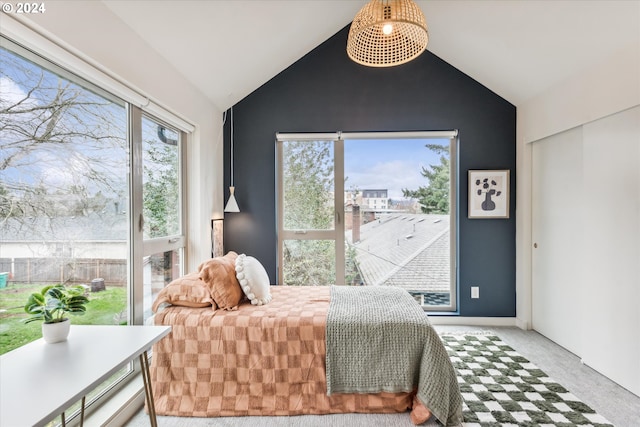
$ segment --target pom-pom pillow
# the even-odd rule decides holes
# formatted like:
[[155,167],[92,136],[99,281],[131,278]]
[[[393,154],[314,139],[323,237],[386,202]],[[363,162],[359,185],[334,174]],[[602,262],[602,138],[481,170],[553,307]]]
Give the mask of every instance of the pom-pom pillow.
[[270,291],[270,281],[267,273],[262,265],[256,258],[242,254],[236,258],[235,266],[236,276],[244,293],[253,305],[263,305],[268,303],[272,298]]
[[243,292],[235,275],[235,261],[237,257],[237,253],[231,251],[223,257],[218,257],[210,259],[199,266],[199,278],[206,284],[209,289],[211,296],[219,308],[226,310],[231,310],[236,309],[238,305],[243,298]]
[[152,311],[156,313],[162,304],[166,304],[198,308],[211,306],[214,310],[218,307],[212,298],[209,290],[202,280],[200,280],[198,273],[191,273],[176,279],[170,283],[159,292],[152,306]]

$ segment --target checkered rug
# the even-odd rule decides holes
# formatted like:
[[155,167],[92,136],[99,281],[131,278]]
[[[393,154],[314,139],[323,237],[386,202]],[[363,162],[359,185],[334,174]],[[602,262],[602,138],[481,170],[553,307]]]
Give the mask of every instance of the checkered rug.
[[448,306],[450,303],[450,292],[435,292],[413,291],[408,291],[416,300],[419,304],[427,306]]
[[463,407],[464,422],[465,427],[522,426],[574,426],[613,427],[609,422],[559,384],[555,382],[542,371],[503,342],[499,337],[491,335],[441,335],[458,375],[458,381],[464,402]]
[[446,305],[447,307],[450,303],[450,293],[446,292],[428,292],[424,294],[424,305],[435,306]]

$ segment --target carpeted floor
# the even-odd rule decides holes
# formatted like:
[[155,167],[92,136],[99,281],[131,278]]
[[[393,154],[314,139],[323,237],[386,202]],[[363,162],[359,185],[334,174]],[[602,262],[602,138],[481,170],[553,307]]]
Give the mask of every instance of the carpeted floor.
[[[516,352],[495,335],[485,332],[471,333],[441,332],[441,335],[458,373],[459,382],[464,401],[465,427],[522,426],[577,426],[612,427],[609,422],[560,384],[554,381],[535,365]],[[398,414],[356,414],[284,417],[237,417],[203,418],[157,417],[159,426],[185,427],[218,426],[234,427],[327,426],[346,426],[350,427],[371,426],[412,426],[408,413]],[[127,423],[126,427],[139,427],[148,425],[149,421],[145,413],[141,411]],[[436,422],[429,422],[426,426],[437,426]]]

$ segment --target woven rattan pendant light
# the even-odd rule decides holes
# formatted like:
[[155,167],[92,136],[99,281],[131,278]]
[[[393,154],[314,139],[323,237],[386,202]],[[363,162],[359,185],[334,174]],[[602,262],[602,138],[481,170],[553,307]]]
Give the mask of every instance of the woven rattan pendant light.
[[354,61],[365,66],[378,67],[387,67],[403,64],[419,56],[426,48],[428,41],[428,35],[425,17],[418,5],[413,0],[372,0],[358,12],[351,25],[347,43],[347,54]]

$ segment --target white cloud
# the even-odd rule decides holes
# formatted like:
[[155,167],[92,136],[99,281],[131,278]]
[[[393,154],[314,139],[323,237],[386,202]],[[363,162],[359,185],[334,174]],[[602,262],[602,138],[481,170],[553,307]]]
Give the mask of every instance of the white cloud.
[[[25,91],[20,88],[20,86],[8,77],[2,76],[0,79],[0,106],[5,108],[11,105],[13,105],[24,99],[28,95]],[[28,103],[34,105],[35,101],[29,99]]]

